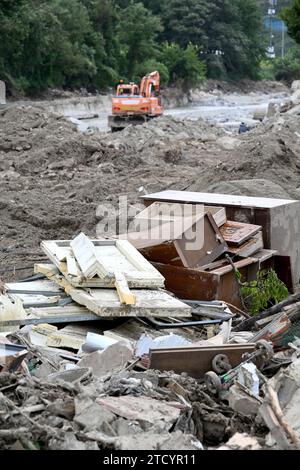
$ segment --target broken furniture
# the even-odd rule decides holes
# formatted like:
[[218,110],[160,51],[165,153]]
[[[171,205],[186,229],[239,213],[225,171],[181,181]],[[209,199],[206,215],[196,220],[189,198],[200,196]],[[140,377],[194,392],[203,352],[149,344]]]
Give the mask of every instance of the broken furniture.
[[[148,206],[155,202],[162,202],[186,204],[196,204],[214,206],[222,206],[226,208],[226,213],[228,220],[258,225],[262,226],[264,247],[268,249],[277,250],[281,258],[280,261],[282,271],[290,269],[288,264],[290,258],[292,273],[292,282],[293,286],[298,285],[300,281],[300,240],[298,235],[300,227],[300,201],[279,199],[249,197],[243,196],[182,191],[175,191],[169,190],[157,193],[141,196],[146,206]],[[286,281],[280,277],[281,280]]]
[[[160,263],[153,263],[153,266],[164,276],[165,280],[166,289],[175,294],[179,299],[200,300],[205,301],[220,300],[227,302],[241,309],[242,304],[239,292],[238,284],[234,275],[232,266],[225,258],[218,261],[195,269],[191,269]],[[274,258],[274,251],[270,250],[262,250],[250,257],[233,262],[235,269],[240,271],[243,280],[248,281],[255,279],[259,270],[276,266]]]
[[212,362],[212,366],[213,370],[209,371],[205,374],[205,382],[208,389],[212,394],[217,394],[224,390],[227,390],[237,376],[242,366],[250,362],[258,362],[261,368],[273,357],[273,346],[265,340],[259,340],[255,345],[255,349],[253,352],[244,354],[241,363],[234,367],[231,363],[229,358],[226,352],[215,356]]
[[227,221],[225,208],[223,207],[194,205],[190,204],[184,204],[160,202],[155,202],[136,215],[131,225],[132,227],[132,231],[143,231],[156,226],[169,222],[180,222],[184,219],[187,219],[187,223],[194,222],[205,214],[210,213],[218,227],[222,226]]
[[143,230],[136,232],[131,232],[119,236],[119,239],[126,239],[134,245],[146,259],[152,262],[160,262],[172,265],[193,268],[209,263],[215,260],[227,251],[227,246],[212,215],[208,212],[203,214],[198,214],[197,217],[178,218],[178,220],[164,221],[161,225],[157,219],[152,223],[152,219],[148,219],[148,229],[146,221],[141,226]]
[[97,320],[100,318],[128,316],[190,316],[191,308],[170,295],[166,291],[141,289],[131,290],[136,297],[135,305],[128,305],[122,304],[115,289],[82,289],[70,287],[68,289],[62,276],[57,275],[58,282],[65,286],[68,295],[53,281],[46,279],[23,283],[8,283],[4,285],[8,297],[14,302],[18,299],[24,303],[25,316],[20,319],[11,317],[4,319],[1,323],[6,326],[42,323],[54,323]]
[[138,251],[127,240],[91,240],[82,233],[73,240],[42,241],[41,246],[42,249],[71,285],[75,287],[115,287],[116,278],[115,274],[123,273],[129,287],[142,288],[159,288],[164,287],[164,279]]
[[242,362],[242,358],[245,353],[252,353],[255,349],[255,344],[248,343],[246,344],[226,344],[219,346],[199,346],[162,349],[154,349],[150,350],[150,368],[155,370],[166,371],[173,371],[178,374],[185,372],[192,377],[200,379],[204,377],[205,373],[211,370],[212,366],[212,362],[215,357],[220,354],[226,354],[231,365],[234,367]]

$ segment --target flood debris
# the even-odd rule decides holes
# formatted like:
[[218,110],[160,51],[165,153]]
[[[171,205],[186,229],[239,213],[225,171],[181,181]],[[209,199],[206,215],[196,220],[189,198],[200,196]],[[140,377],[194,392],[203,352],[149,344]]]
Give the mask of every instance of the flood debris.
[[[188,123],[166,118],[144,125],[142,140],[140,128],[127,129],[118,135],[78,136],[74,127],[59,117],[34,108],[16,118],[16,109],[6,109],[0,116],[0,121],[16,119],[12,130],[0,136],[0,164],[0,177],[5,189],[0,204],[6,215],[1,235],[9,228],[11,240],[5,242],[5,255],[8,259],[17,235],[14,231],[37,232],[24,242],[29,254],[16,245],[14,259],[31,261],[30,276],[5,279],[0,303],[0,447],[4,449],[183,450],[222,449],[300,449],[299,388],[300,298],[296,290],[300,275],[299,202],[294,174],[287,173],[289,165],[297,175],[295,118],[287,107],[280,112],[288,117],[264,123],[274,139],[271,145],[259,127],[243,136],[232,138],[201,121]],[[168,180],[167,187],[185,188],[190,191],[166,191],[141,196],[145,206],[134,217],[129,232],[97,239],[92,236],[92,228],[98,219],[89,215],[103,197],[115,191],[115,195],[129,193],[131,202],[138,200],[138,183],[158,191],[160,177]],[[256,175],[258,187],[265,169],[275,174],[283,165],[287,182],[276,179],[281,199],[246,196],[197,192],[218,186],[240,188]],[[276,288],[254,313],[243,288],[260,290],[255,283],[263,270],[275,273],[282,289],[279,298]],[[25,180],[33,193],[38,187],[36,167],[45,188],[45,203],[55,201],[47,214],[28,199],[25,206],[14,191],[21,191]],[[206,152],[210,144],[209,168],[202,165],[200,156]],[[152,170],[157,182],[144,181],[144,172]],[[191,234],[201,235],[197,245],[190,247]],[[57,138],[46,139],[49,128],[57,132]],[[240,159],[234,166],[229,152]],[[123,164],[130,173],[130,178],[123,174]],[[48,147],[37,148],[45,139]],[[66,194],[66,179],[72,191]],[[196,174],[191,178],[192,166]],[[37,240],[43,240],[39,249]]]

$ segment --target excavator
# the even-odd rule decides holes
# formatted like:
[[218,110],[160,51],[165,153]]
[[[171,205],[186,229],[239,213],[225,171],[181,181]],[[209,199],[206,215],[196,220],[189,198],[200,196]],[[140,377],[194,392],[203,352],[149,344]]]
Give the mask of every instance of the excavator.
[[155,71],[142,78],[140,86],[132,82],[128,84],[124,84],[122,80],[117,87],[116,95],[112,99],[112,115],[108,116],[108,124],[112,131],[113,132],[124,129],[127,125],[137,125],[142,124],[150,120],[163,114],[163,109],[160,90],[160,77],[159,72]]

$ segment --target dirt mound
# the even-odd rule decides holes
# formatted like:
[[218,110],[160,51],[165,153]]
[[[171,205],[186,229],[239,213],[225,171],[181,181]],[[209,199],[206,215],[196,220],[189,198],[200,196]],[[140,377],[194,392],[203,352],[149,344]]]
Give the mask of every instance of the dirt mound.
[[97,224],[102,217],[97,211],[99,204],[111,204],[116,207],[119,196],[127,195],[129,204],[137,203],[142,186],[147,193],[171,188],[181,190],[210,191],[263,196],[300,198],[299,181],[300,160],[299,147],[299,116],[283,115],[242,136],[231,136],[201,120],[181,120],[165,117],[150,122],[143,126],[130,127],[120,133],[108,134],[81,135],[74,125],[59,115],[46,112],[45,108],[32,107],[10,107],[0,112],[0,212],[1,216],[0,233],[1,246],[0,257],[0,278],[22,277],[26,272],[23,268],[32,265],[41,255],[35,254],[42,239],[60,239],[73,237],[81,230],[95,237]]

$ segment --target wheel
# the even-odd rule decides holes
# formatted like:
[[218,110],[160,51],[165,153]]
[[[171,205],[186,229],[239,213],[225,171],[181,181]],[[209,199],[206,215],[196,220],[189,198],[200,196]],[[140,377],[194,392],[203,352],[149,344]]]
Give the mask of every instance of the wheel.
[[222,374],[232,369],[232,367],[226,354],[219,354],[215,356],[212,361],[212,370],[218,374]]
[[204,377],[206,386],[209,392],[216,395],[220,391],[222,390],[222,384],[221,380],[218,375],[214,372],[212,371],[210,371],[206,373]]

